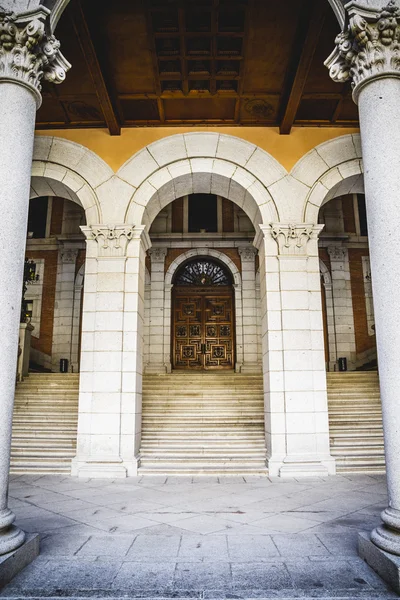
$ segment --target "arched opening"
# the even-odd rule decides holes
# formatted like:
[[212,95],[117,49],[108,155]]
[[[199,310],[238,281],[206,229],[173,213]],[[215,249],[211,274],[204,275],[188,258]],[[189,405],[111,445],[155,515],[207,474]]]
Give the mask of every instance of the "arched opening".
[[235,364],[235,337],[234,333],[235,315],[233,287],[233,278],[227,267],[215,258],[200,256],[185,262],[177,271],[174,277],[172,320],[172,327],[171,352],[173,369],[196,370],[219,370],[233,369]]

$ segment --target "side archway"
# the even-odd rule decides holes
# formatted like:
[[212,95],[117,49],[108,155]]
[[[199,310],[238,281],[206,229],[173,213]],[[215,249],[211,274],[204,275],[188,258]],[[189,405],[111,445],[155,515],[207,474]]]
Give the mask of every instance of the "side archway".
[[47,136],[36,136],[33,155],[31,186],[31,198],[39,196],[59,196],[75,202],[84,208],[88,225],[101,223],[103,218],[103,211],[99,197],[99,190],[113,178],[113,171],[101,158],[84,146],[59,138]]
[[309,188],[302,210],[302,221],[309,223],[317,223],[319,211],[322,205],[337,196],[349,193],[363,192],[363,172],[360,134],[350,134],[333,139],[316,147],[299,160],[290,174]]

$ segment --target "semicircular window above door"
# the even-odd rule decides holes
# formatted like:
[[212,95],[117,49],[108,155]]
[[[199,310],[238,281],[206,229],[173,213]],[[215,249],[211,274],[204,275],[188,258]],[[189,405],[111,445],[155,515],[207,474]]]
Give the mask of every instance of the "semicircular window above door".
[[196,286],[227,286],[232,285],[232,276],[228,269],[226,268],[218,262],[205,258],[195,258],[197,259],[185,263],[177,272],[174,279],[174,284],[177,286],[187,286],[191,285]]

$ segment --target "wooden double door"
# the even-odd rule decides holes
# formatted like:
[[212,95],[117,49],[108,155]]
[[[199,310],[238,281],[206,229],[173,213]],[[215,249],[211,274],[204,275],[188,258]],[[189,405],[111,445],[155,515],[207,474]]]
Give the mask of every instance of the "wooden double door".
[[173,299],[172,354],[173,369],[213,370],[230,369],[234,368],[234,308],[232,288],[225,290],[210,288],[205,290],[204,288],[178,289],[174,290]]

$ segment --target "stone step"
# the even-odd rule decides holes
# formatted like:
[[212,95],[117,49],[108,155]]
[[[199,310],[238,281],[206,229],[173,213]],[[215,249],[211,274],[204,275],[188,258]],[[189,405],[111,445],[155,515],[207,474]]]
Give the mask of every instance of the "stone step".
[[329,373],[327,377],[331,453],[336,459],[337,473],[368,473],[372,474],[384,472],[385,468],[381,405],[380,400],[379,381],[377,372],[360,373],[355,371],[343,374]]
[[76,438],[78,414],[79,374],[32,374],[22,383],[17,385],[15,399],[15,405],[13,423],[13,434],[11,452],[11,473],[44,474],[66,474],[70,473],[71,461],[76,453]]

